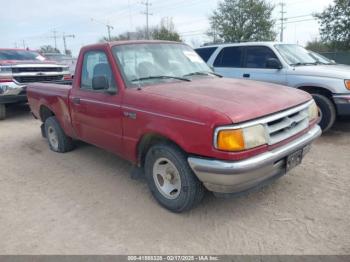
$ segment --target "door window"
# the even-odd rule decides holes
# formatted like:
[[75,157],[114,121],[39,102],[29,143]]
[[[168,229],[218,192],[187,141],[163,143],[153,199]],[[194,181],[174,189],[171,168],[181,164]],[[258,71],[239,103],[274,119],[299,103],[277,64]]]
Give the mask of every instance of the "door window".
[[240,47],[226,47],[224,48],[223,48],[217,57],[214,63],[214,67],[234,67],[238,68],[241,67],[242,53],[242,48]]
[[207,47],[209,48],[205,48],[195,49],[195,50],[202,59],[206,62],[208,62],[208,61],[211,56],[215,51],[218,48],[216,47]]
[[248,68],[267,68],[267,60],[271,58],[278,59],[277,57],[271,49],[267,47],[261,46],[251,46],[249,47],[245,47],[246,51],[245,67]]
[[102,76],[106,77],[108,82],[109,90],[115,90],[117,89],[115,80],[111,70],[111,68],[106,55],[104,51],[89,51],[84,54],[82,70],[81,83],[81,89],[86,90],[93,90],[92,83],[94,77]]

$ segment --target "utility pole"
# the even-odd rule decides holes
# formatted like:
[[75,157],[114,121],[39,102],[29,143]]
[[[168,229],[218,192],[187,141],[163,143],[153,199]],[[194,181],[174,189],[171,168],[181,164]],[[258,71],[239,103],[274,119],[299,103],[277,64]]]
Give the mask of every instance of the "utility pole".
[[70,35],[66,35],[64,32],[62,38],[63,38],[64,50],[64,54],[68,55],[67,54],[67,49],[66,38],[75,38],[75,35],[74,34]]
[[22,40],[23,48],[23,49],[27,49],[26,48],[25,40]]
[[107,23],[109,22],[105,23],[101,22],[93,18],[91,18],[91,21],[94,21],[103,25],[107,28],[108,36],[108,41],[111,42],[111,30],[112,30],[115,28],[111,25]]
[[145,12],[141,12],[146,16],[146,39],[150,39],[149,32],[149,16],[153,14],[149,13],[149,8],[152,4],[148,1],[150,0],[146,0],[140,3],[145,6]]
[[280,10],[281,15],[280,22],[281,20],[281,25],[280,38],[280,42],[283,42],[284,34],[284,23],[287,19],[284,16],[286,12],[284,10],[286,9],[284,9],[286,4],[282,0],[280,4],[281,8],[281,12]]
[[52,31],[53,35],[52,37],[54,40],[54,46],[56,50],[57,48],[57,37],[58,39],[57,33],[59,33],[55,30]]

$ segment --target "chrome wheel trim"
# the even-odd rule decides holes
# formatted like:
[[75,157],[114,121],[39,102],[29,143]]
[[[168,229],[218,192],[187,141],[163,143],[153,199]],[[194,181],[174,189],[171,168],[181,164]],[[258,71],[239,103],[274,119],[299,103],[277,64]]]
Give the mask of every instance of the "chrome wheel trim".
[[156,186],[158,190],[165,198],[170,199],[176,199],[179,195],[181,191],[181,178],[178,170],[173,163],[169,159],[165,158],[160,158],[153,164],[153,178]]
[[47,130],[47,135],[49,142],[53,149],[58,150],[59,143],[58,140],[57,134],[55,130],[52,126],[49,126]]

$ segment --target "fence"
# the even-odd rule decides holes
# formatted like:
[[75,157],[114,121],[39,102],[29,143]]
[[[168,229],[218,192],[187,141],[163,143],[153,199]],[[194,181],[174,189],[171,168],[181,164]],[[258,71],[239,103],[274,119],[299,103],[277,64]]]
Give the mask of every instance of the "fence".
[[323,55],[328,58],[337,62],[337,63],[350,65],[350,51],[344,51],[342,52],[328,52],[320,53]]

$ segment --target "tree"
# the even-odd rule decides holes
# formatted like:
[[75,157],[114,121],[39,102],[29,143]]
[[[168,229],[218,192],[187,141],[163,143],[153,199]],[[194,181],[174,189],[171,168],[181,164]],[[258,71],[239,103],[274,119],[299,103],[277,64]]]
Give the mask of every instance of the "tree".
[[273,5],[269,4],[264,0],[225,0],[219,2],[217,10],[214,11],[210,18],[210,28],[208,35],[213,37],[215,43],[216,42],[222,40],[225,42],[260,41],[274,40],[276,36],[276,32],[273,31],[274,21],[272,18]]
[[[111,41],[115,41],[132,40],[141,40],[146,39],[146,29],[144,28],[137,28],[135,32],[130,32],[128,31],[120,34],[116,36],[111,36]],[[103,37],[98,41],[101,42],[109,42],[108,38],[107,37]],[[152,28],[150,31],[153,30]]]
[[331,51],[331,47],[326,43],[322,41],[317,40],[319,39],[315,39],[307,43],[306,48],[307,49],[316,52],[320,53],[325,52]]
[[350,49],[350,4],[349,0],[334,0],[334,4],[329,6],[321,13],[315,15],[319,22],[320,26],[320,32],[322,40],[330,44],[334,48],[343,50]]
[[151,32],[151,35],[153,39],[160,40],[164,40],[175,41],[180,42],[181,40],[180,35],[176,32],[174,24],[172,18],[166,17],[167,18],[162,18],[159,26],[155,27]]
[[60,53],[59,49],[55,48],[50,45],[47,45],[40,47],[40,52],[43,53]]

